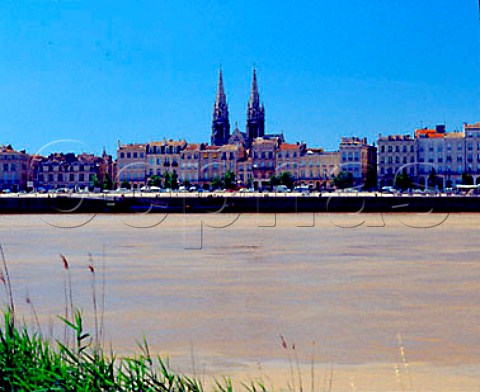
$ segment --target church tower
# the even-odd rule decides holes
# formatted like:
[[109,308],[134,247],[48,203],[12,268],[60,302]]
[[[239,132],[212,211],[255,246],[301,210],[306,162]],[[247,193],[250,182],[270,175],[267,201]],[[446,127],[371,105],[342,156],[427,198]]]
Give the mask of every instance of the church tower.
[[226,95],[224,90],[222,74],[222,70],[220,70],[219,75],[218,85],[216,99],[214,106],[213,115],[212,127],[211,142],[212,145],[220,146],[228,143],[230,136],[230,129],[228,107],[226,100]]
[[250,98],[248,105],[247,112],[247,117],[246,134],[247,144],[250,145],[255,138],[259,137],[263,137],[265,133],[265,113],[263,104],[260,104],[260,101],[256,73],[256,68],[253,71],[253,77]]

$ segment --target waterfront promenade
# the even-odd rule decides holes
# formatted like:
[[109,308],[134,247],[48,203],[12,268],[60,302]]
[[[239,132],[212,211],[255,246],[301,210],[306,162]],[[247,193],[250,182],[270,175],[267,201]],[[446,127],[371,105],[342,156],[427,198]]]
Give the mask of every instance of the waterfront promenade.
[[136,192],[113,193],[31,194],[0,194],[0,213],[126,213],[130,212],[141,213],[227,213],[234,213],[319,212],[348,212],[352,213],[371,212],[415,212],[420,213],[443,212],[480,212],[480,197],[476,195],[446,194],[410,194],[346,191],[327,193],[277,193],[269,192],[257,193],[225,192],[191,193],[172,192],[158,193]]

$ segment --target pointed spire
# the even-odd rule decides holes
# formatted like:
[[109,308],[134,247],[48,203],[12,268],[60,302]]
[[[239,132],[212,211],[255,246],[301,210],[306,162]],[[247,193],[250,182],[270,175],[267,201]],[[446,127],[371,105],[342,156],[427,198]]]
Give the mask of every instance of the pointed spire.
[[223,83],[222,69],[220,67],[219,75],[217,91],[215,106],[218,107],[222,107],[220,106],[226,105],[226,96]]
[[223,78],[222,69],[220,68],[219,74],[217,91],[216,98],[213,111],[212,130],[211,141],[212,145],[216,145],[220,146],[226,144],[230,136],[230,129],[228,107],[223,82]]
[[259,96],[257,79],[256,72],[256,68],[254,68],[253,71],[253,76],[251,90],[250,98],[250,102],[249,102],[251,106],[258,106],[260,101]]

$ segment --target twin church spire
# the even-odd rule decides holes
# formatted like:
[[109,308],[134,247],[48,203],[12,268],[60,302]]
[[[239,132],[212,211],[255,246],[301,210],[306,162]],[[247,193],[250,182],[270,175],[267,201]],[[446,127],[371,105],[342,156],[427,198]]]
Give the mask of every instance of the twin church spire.
[[211,145],[222,145],[227,144],[230,137],[230,126],[229,119],[228,106],[226,100],[226,96],[223,83],[222,70],[220,70],[219,74],[219,78],[217,90],[216,100],[214,106],[212,126]]
[[[226,96],[224,88],[222,70],[220,70],[217,91],[216,100],[214,105],[212,127],[211,144],[219,146],[229,143],[230,135],[230,128],[228,108],[226,100]],[[258,137],[263,137],[265,133],[265,113],[263,104],[260,103],[256,71],[254,68],[249,102],[247,108],[247,117],[246,132],[244,138],[248,147],[254,139]]]

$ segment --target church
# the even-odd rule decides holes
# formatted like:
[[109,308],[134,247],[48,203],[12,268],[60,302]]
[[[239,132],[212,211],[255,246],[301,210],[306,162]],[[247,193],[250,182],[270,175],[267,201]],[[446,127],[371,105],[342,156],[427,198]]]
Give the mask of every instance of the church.
[[245,132],[241,132],[236,125],[234,132],[230,133],[229,111],[223,81],[222,69],[219,73],[217,92],[213,112],[211,142],[211,146],[222,146],[228,144],[233,144],[239,146],[245,146],[248,150],[255,139],[259,138],[263,139],[278,138],[280,142],[283,141],[283,135],[265,135],[265,111],[263,103],[260,102],[260,98],[256,70],[254,68],[253,73],[250,96],[247,108],[247,120]]

